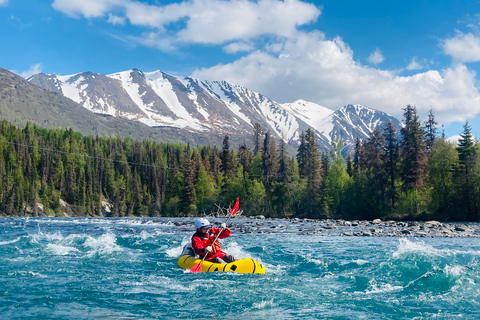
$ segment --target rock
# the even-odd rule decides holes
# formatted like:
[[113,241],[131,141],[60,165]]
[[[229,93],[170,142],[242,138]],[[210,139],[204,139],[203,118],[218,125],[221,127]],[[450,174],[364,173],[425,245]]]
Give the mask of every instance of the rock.
[[337,227],[334,225],[326,225],[322,227],[325,229],[334,229]]
[[437,226],[441,226],[442,224],[441,222],[433,220],[429,221],[428,221],[424,223],[424,225],[430,227]]
[[375,224],[381,224],[382,222],[382,220],[380,219],[375,219],[370,223]]
[[464,232],[468,230],[468,227],[465,225],[456,225],[455,227],[455,231],[457,231]]
[[446,227],[443,228],[438,231],[440,231],[445,234],[449,235],[453,233],[453,231],[448,228],[444,228]]
[[414,235],[417,237],[426,237],[430,235],[426,232],[418,232]]

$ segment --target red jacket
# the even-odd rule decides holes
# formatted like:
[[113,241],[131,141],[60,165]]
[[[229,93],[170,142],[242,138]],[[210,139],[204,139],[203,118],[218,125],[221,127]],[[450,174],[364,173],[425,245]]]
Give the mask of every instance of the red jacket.
[[192,246],[196,254],[203,258],[206,253],[207,252],[203,249],[209,246],[212,246],[212,251],[205,256],[205,260],[209,260],[216,257],[223,258],[225,254],[221,251],[221,247],[218,241],[213,242],[218,234],[220,234],[218,238],[223,239],[229,237],[231,234],[229,227],[224,230],[216,228],[211,228],[207,233],[203,233],[197,230],[197,231],[192,237]]

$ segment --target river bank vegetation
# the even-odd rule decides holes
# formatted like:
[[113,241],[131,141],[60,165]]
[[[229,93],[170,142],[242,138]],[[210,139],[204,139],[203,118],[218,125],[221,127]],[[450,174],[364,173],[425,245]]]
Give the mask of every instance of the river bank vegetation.
[[191,216],[207,214],[216,211],[218,206],[229,207],[239,195],[244,215],[263,215],[267,217],[300,217],[317,218],[423,220],[462,221],[479,221],[480,189],[480,151],[467,122],[457,145],[439,135],[433,112],[425,123],[420,122],[415,106],[407,106],[404,110],[403,128],[396,128],[390,123],[383,128],[376,128],[367,140],[357,140],[354,152],[342,157],[343,141],[333,141],[330,152],[319,152],[313,129],[302,132],[296,156],[288,156],[285,142],[277,142],[256,123],[252,134],[253,148],[246,145],[230,146],[229,137],[225,136],[222,148],[204,146],[193,148],[188,145],[156,143],[152,141],[84,136],[71,130],[47,130],[28,124],[23,128],[18,128],[5,121],[0,123],[0,212],[4,215],[36,215],[137,216]]

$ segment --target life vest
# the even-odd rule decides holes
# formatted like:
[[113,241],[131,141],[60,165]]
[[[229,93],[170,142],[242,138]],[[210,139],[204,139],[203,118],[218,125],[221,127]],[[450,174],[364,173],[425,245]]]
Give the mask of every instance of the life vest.
[[211,254],[215,254],[217,252],[221,251],[221,247],[219,242],[217,239],[212,245],[212,243],[215,238],[215,236],[213,235],[209,235],[207,238],[203,239],[202,244],[204,247],[205,248],[209,246],[212,246],[212,250]]
[[215,256],[222,256],[222,253],[220,244],[218,240],[214,242],[216,236],[212,231],[211,233],[210,231],[206,234],[199,232],[198,232],[193,236],[197,236],[200,238],[201,242],[203,248],[210,246],[212,247],[212,251],[208,253],[204,252],[198,252],[200,251],[195,252],[200,256],[202,257],[206,254],[206,258],[207,260]]

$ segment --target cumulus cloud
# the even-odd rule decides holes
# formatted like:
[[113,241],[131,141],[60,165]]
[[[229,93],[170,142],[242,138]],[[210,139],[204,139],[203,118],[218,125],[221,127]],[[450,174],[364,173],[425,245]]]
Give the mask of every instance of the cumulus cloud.
[[275,46],[275,51],[256,51],[231,63],[196,70],[193,75],[198,78],[213,79],[222,79],[245,86],[279,102],[290,102],[299,98],[318,103],[332,109],[337,109],[346,104],[353,103],[368,105],[398,117],[403,117],[401,108],[409,104],[415,104],[421,117],[427,118],[429,109],[433,108],[438,121],[444,123],[455,121],[463,121],[479,113],[480,95],[475,86],[475,75],[463,63],[441,71],[432,70],[407,77],[399,75],[395,72],[363,66],[354,60],[352,50],[339,37],[329,41],[321,33],[313,32],[299,34],[297,38],[287,40]]
[[381,51],[377,48],[369,55],[368,61],[372,64],[377,65],[383,62],[385,59]]
[[[291,37],[295,35],[298,27],[315,21],[320,14],[320,10],[315,5],[297,0],[260,0],[256,1],[242,0],[195,0],[169,4],[165,5],[151,4],[136,1],[120,0],[55,0],[53,4],[54,8],[72,17],[96,18],[105,16],[110,10],[124,11],[125,17],[132,25],[147,27],[152,29],[148,36],[151,41],[154,34],[157,39],[162,39],[169,26],[174,23],[184,23],[184,26],[174,31],[169,30],[171,39],[179,43],[222,44],[229,41],[245,40],[266,35],[285,37]],[[116,15],[114,19],[111,15],[107,21],[115,24],[119,22],[120,16]]]
[[443,49],[446,54],[452,56],[456,60],[462,62],[473,62],[480,61],[480,38],[472,33],[464,33],[458,32],[455,37],[447,39],[443,42]]

